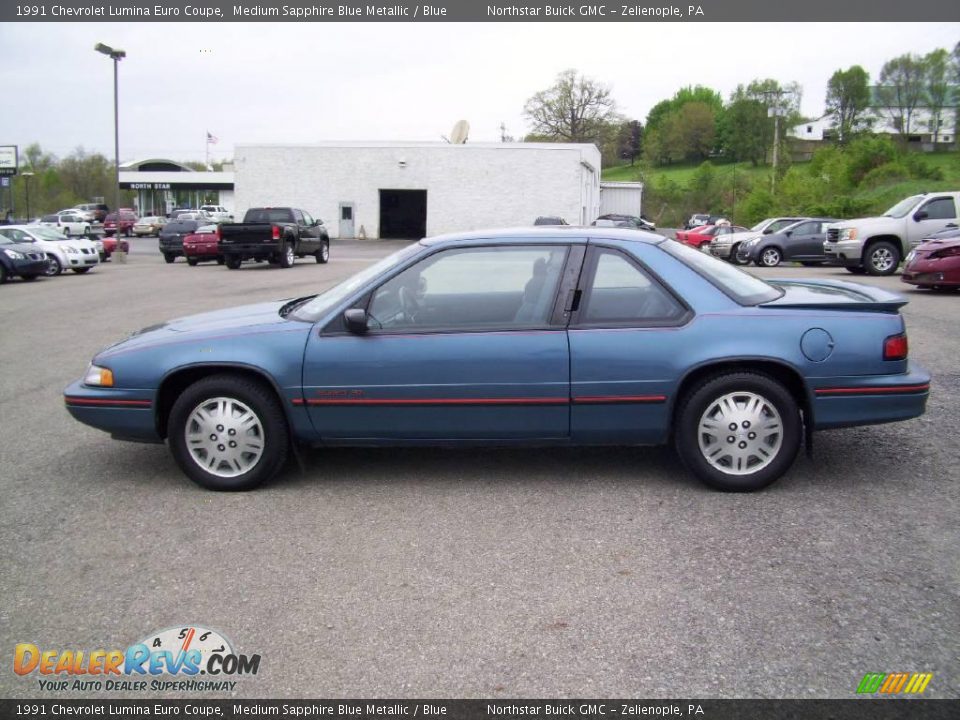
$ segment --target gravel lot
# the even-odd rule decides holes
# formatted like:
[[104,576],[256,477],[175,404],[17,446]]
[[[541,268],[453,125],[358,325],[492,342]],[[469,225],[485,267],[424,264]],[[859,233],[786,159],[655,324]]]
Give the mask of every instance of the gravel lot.
[[[934,374],[927,416],[910,422],[817,434],[814,460],[801,456],[788,476],[758,495],[727,495],[709,491],[686,473],[667,449],[431,450],[333,450],[308,452],[306,473],[291,465],[277,483],[249,494],[217,494],[198,489],[181,474],[164,447],[119,443],[72,420],[63,408],[62,387],[81,374],[95,351],[141,327],[192,312],[316,292],[399,246],[395,243],[334,243],[330,266],[302,260],[285,272],[259,264],[234,273],[215,265],[163,264],[153,239],[135,239],[128,263],[0,288],[6,321],[0,346],[0,491],[4,499],[0,525],[0,697],[39,697],[36,675],[22,679],[11,672],[13,646],[28,641],[50,649],[124,648],[156,629],[197,623],[221,630],[241,652],[262,654],[261,674],[237,683],[236,697],[851,697],[864,672],[933,671],[926,697],[960,697],[960,468],[960,296],[909,290],[897,277],[861,280],[906,293],[912,357]],[[757,271],[761,276],[853,278],[842,269],[789,267]],[[91,697],[99,694],[63,693],[55,697]]]

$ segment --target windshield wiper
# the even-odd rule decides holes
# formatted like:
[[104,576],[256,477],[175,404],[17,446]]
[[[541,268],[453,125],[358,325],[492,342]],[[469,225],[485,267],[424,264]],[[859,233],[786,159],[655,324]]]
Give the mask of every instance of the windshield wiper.
[[301,305],[318,296],[314,294],[290,300],[286,303],[278,310],[281,317],[285,317],[292,311]]

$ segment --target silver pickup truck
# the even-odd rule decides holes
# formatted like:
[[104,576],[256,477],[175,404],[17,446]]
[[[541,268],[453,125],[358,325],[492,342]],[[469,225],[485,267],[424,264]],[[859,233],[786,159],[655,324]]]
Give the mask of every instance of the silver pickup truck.
[[824,245],[824,253],[828,264],[843,266],[854,274],[892,275],[913,246],[919,244],[924,237],[958,223],[958,204],[960,200],[960,191],[918,194],[900,201],[881,216],[842,221],[829,227]]

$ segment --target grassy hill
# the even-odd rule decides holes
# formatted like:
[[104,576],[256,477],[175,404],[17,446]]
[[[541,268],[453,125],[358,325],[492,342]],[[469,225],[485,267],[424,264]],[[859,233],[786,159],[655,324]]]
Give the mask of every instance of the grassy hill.
[[[650,189],[671,186],[681,191],[673,193],[671,202],[646,192],[644,197],[655,201],[657,207],[647,211],[657,214],[667,207],[661,222],[671,224],[676,223],[689,211],[717,211],[712,207],[701,207],[691,186],[691,182],[700,164],[690,164],[651,168],[626,165],[614,166],[604,169],[601,179],[609,181],[645,181]],[[899,180],[856,189],[850,195],[857,205],[869,208],[869,213],[881,213],[901,199],[912,194],[942,190],[960,190],[960,153],[955,152],[921,154],[923,162],[931,168],[937,168],[942,174],[943,180]],[[715,163],[713,167],[716,184],[723,188],[763,187],[769,182],[771,167],[765,165],[756,167],[748,163]],[[744,191],[738,190],[737,211],[741,208]],[[756,218],[737,217],[738,222],[750,222]],[[802,168],[808,163],[793,163],[792,167]],[[794,212],[785,208],[778,212]]]

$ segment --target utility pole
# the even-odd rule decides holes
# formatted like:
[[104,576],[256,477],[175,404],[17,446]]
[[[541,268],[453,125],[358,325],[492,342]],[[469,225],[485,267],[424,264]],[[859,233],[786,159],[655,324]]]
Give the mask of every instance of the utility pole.
[[793,95],[793,91],[780,88],[776,90],[763,92],[765,98],[774,97],[773,103],[768,105],[768,116],[774,117],[774,135],[772,159],[773,171],[771,177],[771,193],[775,194],[778,165],[779,165],[779,149],[780,137],[779,132],[780,128],[779,123],[779,119],[785,112],[782,102],[783,95]]

